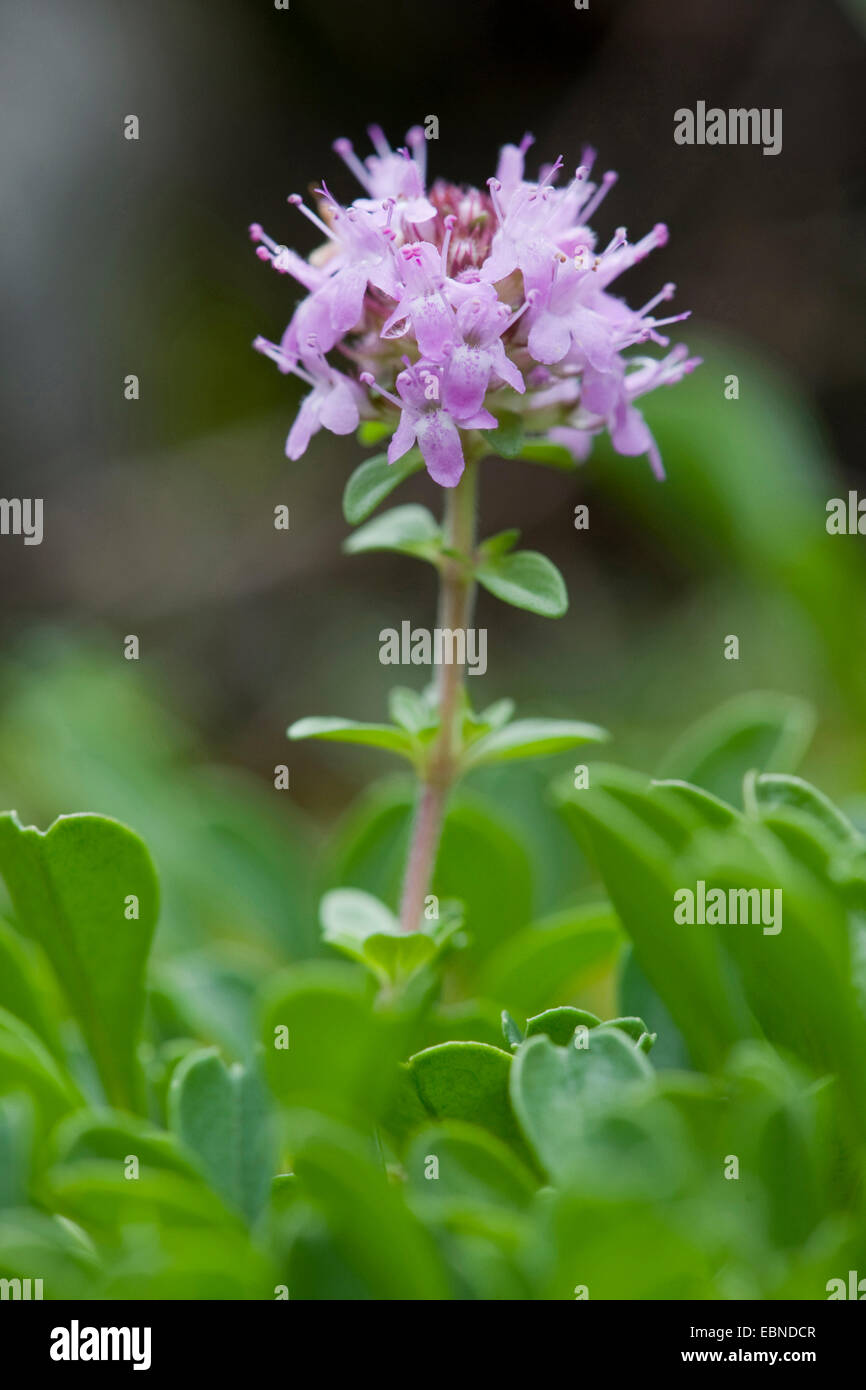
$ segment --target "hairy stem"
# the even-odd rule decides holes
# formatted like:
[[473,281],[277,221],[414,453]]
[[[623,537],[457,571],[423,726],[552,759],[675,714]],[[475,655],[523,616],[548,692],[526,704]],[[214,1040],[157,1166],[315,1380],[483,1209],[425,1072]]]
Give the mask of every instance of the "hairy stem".
[[[415,815],[400,912],[401,929],[406,933],[420,928],[424,903],[430,887],[448,797],[456,775],[459,734],[457,726],[464,676],[463,668],[454,662],[441,664],[438,675],[438,698],[439,732],[432,748]],[[446,545],[464,556],[471,556],[475,546],[475,520],[479,461],[469,460],[458,486],[447,492],[443,527]],[[467,628],[471,619],[476,585],[471,573],[458,561],[446,558],[441,571],[437,627],[454,631]]]

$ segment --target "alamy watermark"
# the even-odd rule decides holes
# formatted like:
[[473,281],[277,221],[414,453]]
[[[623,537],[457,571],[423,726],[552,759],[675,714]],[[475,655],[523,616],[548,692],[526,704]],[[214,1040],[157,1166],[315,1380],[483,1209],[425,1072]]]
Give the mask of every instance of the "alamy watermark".
[[694,889],[682,888],[674,892],[674,920],[677,924],[740,925],[762,925],[764,935],[776,935],[782,931],[782,889],[732,888],[727,890],[716,888],[707,890],[706,881],[698,880]]
[[43,538],[43,499],[17,498],[1,498],[0,503],[0,536],[23,536],[25,545],[40,545]]
[[698,100],[694,111],[689,108],[680,108],[674,112],[674,141],[681,145],[747,145],[763,145],[763,155],[778,155],[782,149],[782,108],[776,108],[707,108],[706,102]]
[[458,629],[437,628],[432,630],[413,628],[410,621],[404,620],[399,631],[394,628],[382,629],[379,634],[380,647],[379,659],[382,664],[405,665],[454,665],[466,666],[468,675],[484,675],[487,669],[487,630],[474,628]]

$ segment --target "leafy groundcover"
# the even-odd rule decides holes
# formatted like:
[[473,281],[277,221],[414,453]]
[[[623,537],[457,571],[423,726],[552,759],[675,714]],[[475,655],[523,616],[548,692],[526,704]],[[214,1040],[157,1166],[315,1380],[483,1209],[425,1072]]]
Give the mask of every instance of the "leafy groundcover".
[[[157,877],[146,844],[118,821],[96,815],[63,816],[44,833],[0,817],[0,869],[9,900],[0,928],[0,1278],[43,1279],[44,1298],[371,1299],[827,1299],[831,1281],[866,1266],[863,1177],[866,1154],[866,842],[852,820],[794,772],[811,734],[811,715],[797,700],[758,695],[731,702],[681,738],[654,777],[591,760],[587,785],[544,779],[539,837],[554,844],[562,881],[559,906],[538,916],[522,835],[496,814],[495,784],[471,786],[450,807],[423,931],[401,934],[395,914],[411,797],[402,783],[380,785],[352,817],[324,871],[320,942],[275,954],[248,991],[231,970],[196,969],[188,955],[149,957],[160,910]],[[700,884],[728,900],[729,889],[781,892],[777,924],[675,920],[676,894]],[[489,757],[515,758],[518,738],[487,731]],[[166,852],[172,913],[178,914],[177,874]],[[523,748],[542,754],[560,746],[533,742],[524,731]]]

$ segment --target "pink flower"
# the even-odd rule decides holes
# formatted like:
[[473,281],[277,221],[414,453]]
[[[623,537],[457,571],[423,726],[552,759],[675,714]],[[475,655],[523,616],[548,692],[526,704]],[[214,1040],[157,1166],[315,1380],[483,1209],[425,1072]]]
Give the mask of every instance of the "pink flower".
[[[322,185],[316,212],[295,195],[288,200],[319,230],[323,243],[306,260],[269,238],[257,224],[250,229],[259,257],[295,279],[306,291],[278,345],[257,338],[256,347],[312,387],[289,434],[287,454],[299,458],[319,427],[341,435],[355,429],[362,415],[392,423],[389,462],[417,445],[435,482],[454,487],[464,468],[464,434],[496,428],[499,412],[520,413],[528,436],[562,444],[583,461],[595,435],[606,429],[618,453],[647,456],[656,474],[663,475],[658,450],[635,400],[648,391],[680,380],[699,361],[677,347],[660,359],[629,355],[630,349],[651,343],[670,347],[660,328],[687,316],[654,317],[658,304],[671,298],[675,287],[667,285],[639,310],[609,291],[622,272],[668,241],[662,223],[633,244],[619,227],[601,252],[590,222],[617,180],[613,172],[591,182],[595,153],[587,148],[572,176],[560,185],[562,159],[542,169],[537,180],[526,178],[525,160],[533,138],[503,148],[486,192],[442,182],[426,185],[426,142],[419,126],[408,132],[406,148],[392,150],[378,126],[369,128],[375,152],[362,161],[346,139],[334,147],[363,187],[363,195],[344,207]],[[342,372],[329,358],[340,353]]]

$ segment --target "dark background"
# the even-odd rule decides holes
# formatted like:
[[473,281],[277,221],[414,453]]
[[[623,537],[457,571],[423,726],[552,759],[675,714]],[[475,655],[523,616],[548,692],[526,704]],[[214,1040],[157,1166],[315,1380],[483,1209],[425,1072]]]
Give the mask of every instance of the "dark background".
[[[572,168],[588,140],[621,179],[596,220],[602,243],[621,222],[635,239],[661,219],[671,226],[670,245],[631,273],[621,290],[637,305],[669,278],[678,282],[677,308],[693,309],[683,340],[729,344],[734,371],[740,344],[777,372],[819,423],[839,489],[860,477],[862,226],[857,179],[862,164],[863,8],[851,0],[594,0],[586,12],[563,0],[529,4],[294,1],[284,13],[265,0],[4,1],[0,170],[6,215],[0,276],[5,307],[3,496],[43,496],[47,530],[40,548],[0,542],[3,658],[15,668],[83,648],[119,660],[125,633],[140,635],[143,656],[134,674],[201,731],[207,757],[248,767],[265,781],[287,756],[282,730],[308,712],[380,718],[391,673],[378,664],[378,629],[404,619],[431,622],[433,572],[402,558],[340,556],[342,483],[363,456],[355,441],[320,434],[299,464],[282,457],[297,398],[291,385],[249,347],[256,332],[278,338],[293,309],[295,286],[256,261],[245,230],[252,219],[306,253],[316,236],[284,199],[326,178],[337,197],[357,194],[330,142],[345,134],[366,154],[365,125],[378,120],[396,146],[409,126],[438,115],[441,138],[428,147],[430,173],[481,184],[494,170],[499,145],[534,132],[531,168],[561,153]],[[511,462],[486,465],[483,494],[484,531],[520,524],[526,544],[549,552],[566,573],[573,608],[558,625],[482,600],[479,619],[492,630],[486,698],[517,692],[534,710],[597,719],[662,743],[687,719],[723,695],[769,681],[794,690],[811,684],[771,620],[747,662],[720,668],[718,631],[739,631],[755,607],[726,556],[683,551],[664,522],[651,527],[605,488],[603,460],[570,477]],[[783,153],[766,158],[757,147],[684,148],[673,143],[673,111],[696,104],[784,108]],[[292,752],[293,790],[300,804],[330,815],[371,772],[368,754],[310,747]],[[591,503],[592,529],[577,540],[571,513],[577,500]],[[702,643],[703,619],[722,594],[733,604]],[[438,502],[427,479],[416,479],[400,498]],[[291,533],[273,531],[274,504],[291,506]],[[141,400],[123,400],[123,377],[140,375]],[[123,140],[125,114],[139,115],[140,141]],[[658,639],[666,656],[647,664]]]

